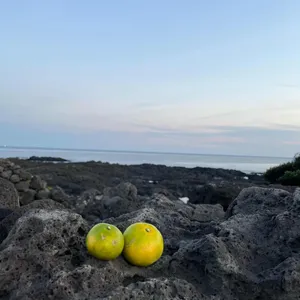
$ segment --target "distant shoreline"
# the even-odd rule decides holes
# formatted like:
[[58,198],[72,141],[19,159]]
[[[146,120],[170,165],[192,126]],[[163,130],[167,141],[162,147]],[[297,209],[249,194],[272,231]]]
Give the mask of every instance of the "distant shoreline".
[[33,148],[25,148],[17,147],[11,148],[3,146],[0,150],[0,157],[5,158],[16,158],[28,160],[31,157],[46,157],[45,161],[55,161],[53,158],[59,158],[57,161],[66,160],[75,163],[80,162],[84,163],[93,161],[113,164],[126,165],[138,165],[143,164],[164,165],[170,167],[182,167],[192,169],[196,167],[209,168],[217,168],[231,170],[238,170],[248,174],[255,173],[264,173],[267,169],[292,160],[287,158],[264,157],[223,155],[199,155],[163,153],[114,151],[103,150],[91,150],[65,149]]
[[74,161],[59,157],[32,156],[27,158],[17,157],[11,157],[7,158],[15,162],[18,161],[26,161],[34,163],[43,164],[51,163],[56,164],[74,164],[79,165],[91,163],[95,163],[114,166],[114,165],[130,167],[146,165],[153,166],[161,166],[174,169],[183,169],[192,170],[196,169],[209,170],[220,170],[238,172],[244,174],[245,176],[250,175],[256,175],[261,176],[265,173],[263,172],[249,171],[245,171],[237,169],[217,167],[205,166],[190,166],[192,167],[183,166],[169,165],[161,163],[162,164],[147,162],[149,163],[124,163],[110,162],[90,160],[86,161]]
[[0,146],[0,149],[10,150],[37,150],[62,151],[79,152],[83,152],[114,153],[147,154],[173,155],[192,156],[213,156],[236,157],[241,157],[264,158],[287,159],[292,159],[293,157],[270,156],[260,155],[246,155],[224,154],[216,154],[194,153],[172,152],[149,151],[118,150],[98,149],[90,149],[68,148],[60,148],[40,147],[36,147],[28,146],[24,147],[18,146]]

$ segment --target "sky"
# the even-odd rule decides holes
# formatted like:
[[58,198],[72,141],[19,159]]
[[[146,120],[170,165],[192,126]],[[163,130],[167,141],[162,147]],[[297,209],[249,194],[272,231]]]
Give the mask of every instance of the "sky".
[[173,152],[218,154],[279,156],[290,157],[300,150],[300,0],[254,0],[250,1],[232,0],[154,0],[150,1],[132,0],[86,0],[18,0],[0,1],[0,145],[41,147]]

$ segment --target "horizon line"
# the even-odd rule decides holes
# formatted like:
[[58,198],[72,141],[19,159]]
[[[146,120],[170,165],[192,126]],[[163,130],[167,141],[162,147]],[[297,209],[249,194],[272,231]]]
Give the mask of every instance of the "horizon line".
[[57,148],[49,147],[27,146],[20,146],[2,145],[1,144],[0,149],[23,149],[30,150],[28,149],[45,150],[68,151],[81,152],[79,151],[86,152],[101,152],[122,153],[135,153],[156,154],[166,154],[177,155],[210,156],[214,156],[245,157],[251,157],[272,158],[277,158],[292,159],[293,157],[274,156],[258,155],[247,155],[225,154],[216,154],[198,153],[176,152],[153,151],[148,151],[126,150],[121,150],[95,149],[73,148]]

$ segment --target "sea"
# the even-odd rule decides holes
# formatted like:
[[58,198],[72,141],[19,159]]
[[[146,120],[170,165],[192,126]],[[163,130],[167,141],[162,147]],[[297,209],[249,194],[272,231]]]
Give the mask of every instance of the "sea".
[[177,166],[190,168],[197,167],[206,167],[230,169],[238,170],[247,173],[262,173],[271,167],[291,160],[293,158],[281,157],[245,156],[227,155],[190,154],[172,153],[143,152],[123,151],[91,150],[63,149],[35,148],[26,148],[2,146],[0,149],[0,158],[7,158],[11,157],[28,158],[32,156],[43,156],[60,157],[75,162],[98,161],[112,163],[116,163],[128,165],[148,163],[155,164],[161,164],[169,166]]

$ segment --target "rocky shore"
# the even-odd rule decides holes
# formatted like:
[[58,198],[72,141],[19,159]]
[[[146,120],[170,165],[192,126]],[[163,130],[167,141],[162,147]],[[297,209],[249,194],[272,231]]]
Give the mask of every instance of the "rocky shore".
[[[97,300],[140,299],[154,300],[207,299],[213,300],[258,299],[300,299],[300,189],[268,185],[259,174],[248,175],[238,171],[203,168],[189,169],[150,165],[129,166],[113,165],[99,162],[75,163],[12,159],[0,161],[0,299],[10,300],[53,299]],[[131,224],[140,221],[150,222],[159,228],[165,238],[165,250],[161,259],[151,267],[141,268],[129,265],[121,256],[114,261],[106,262],[100,261],[88,255],[84,243],[87,232],[96,223],[105,222],[117,225],[122,231]]]
[[191,203],[197,204],[202,203],[213,204],[220,203],[226,209],[231,202],[243,188],[255,185],[265,186],[267,184],[262,177],[257,174],[246,174],[240,171],[209,168],[199,168],[169,167],[162,165],[145,164],[137,165],[126,165],[112,164],[92,161],[84,163],[65,163],[62,158],[54,158],[56,163],[51,162],[51,157],[46,162],[44,157],[39,158],[35,157],[27,160],[10,159],[15,163],[34,175],[38,175],[52,187],[59,186],[68,194],[77,196],[90,189],[97,189],[101,191],[106,187],[110,187],[115,186],[123,182],[130,182],[136,186],[141,196],[150,196],[156,193],[162,193],[172,200],[184,197],[188,197]]

